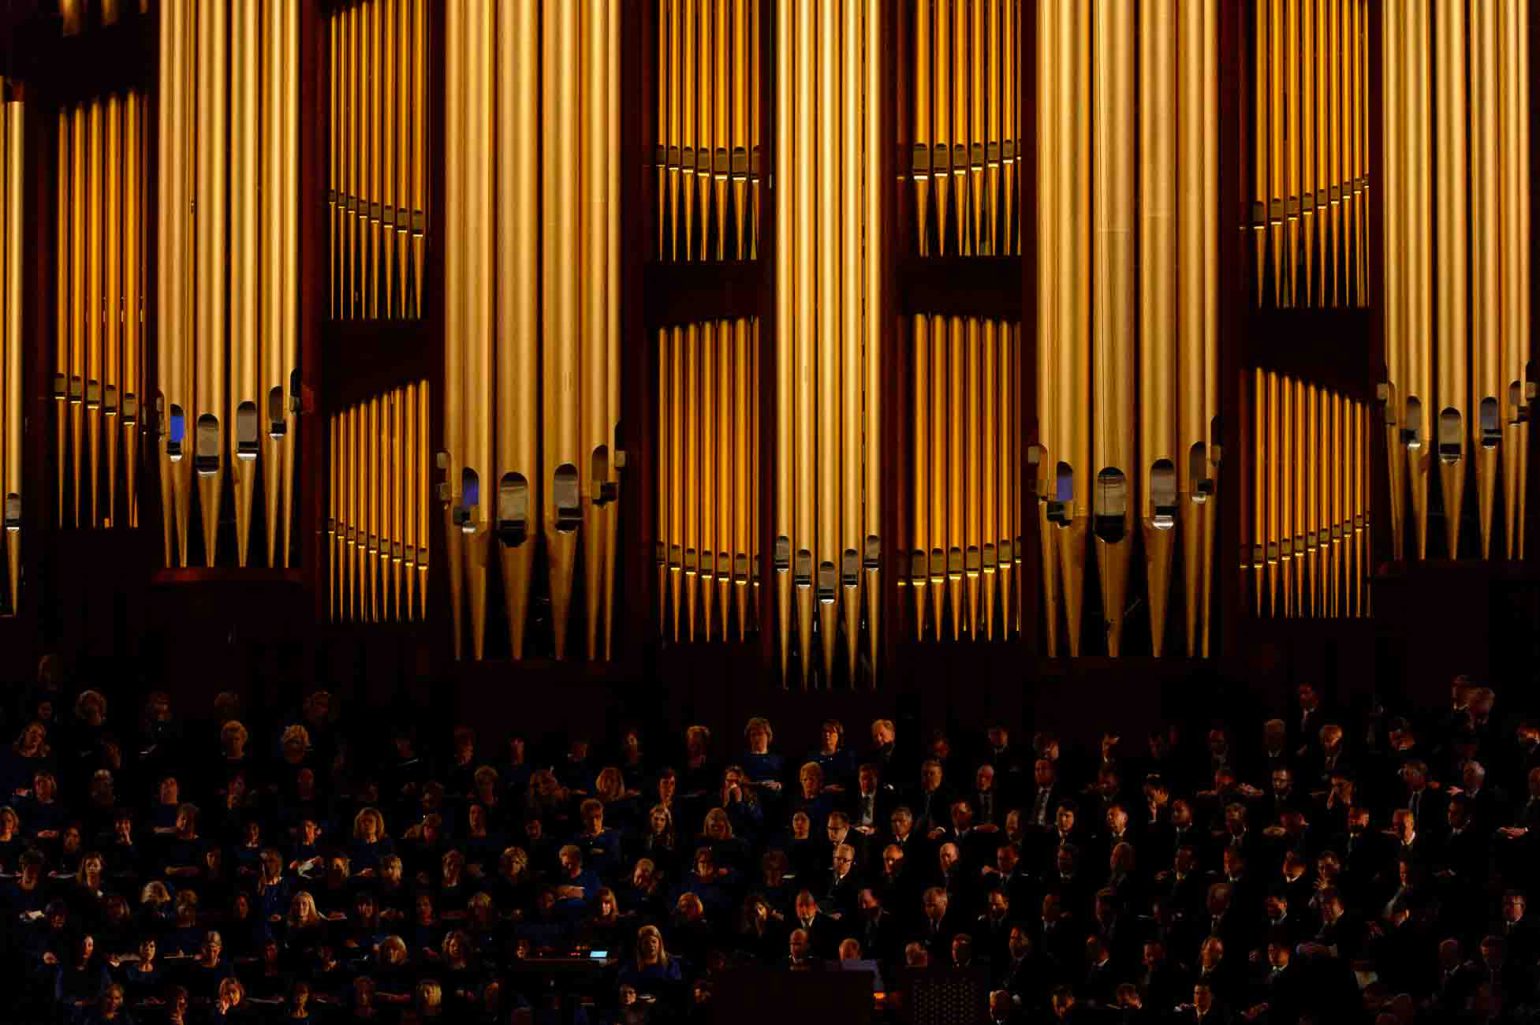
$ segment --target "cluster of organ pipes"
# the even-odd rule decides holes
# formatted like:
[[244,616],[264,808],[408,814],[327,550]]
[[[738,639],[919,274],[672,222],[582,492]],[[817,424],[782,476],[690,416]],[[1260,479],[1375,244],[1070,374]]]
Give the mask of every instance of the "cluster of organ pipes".
[[918,255],[1006,255],[1020,252],[1020,225],[1016,208],[1018,155],[1021,150],[1017,104],[1020,88],[1019,44],[1020,0],[912,0],[912,49],[909,55],[911,124],[900,127],[909,131],[907,176],[912,193]]
[[758,318],[684,324],[659,330],[659,394],[657,494],[659,537],[657,544],[661,629],[676,642],[745,636],[758,622],[759,597]]
[[328,204],[331,266],[331,315],[335,319],[420,317],[425,251],[427,87],[426,0],[362,0],[337,10],[328,20],[330,59],[330,127]]
[[288,567],[297,465],[298,361],[297,285],[299,0],[162,0],[160,7],[156,287],[157,291],[157,453],[166,561],[187,566],[195,514],[204,564],[215,565],[227,477],[232,481],[236,562],[247,565],[260,479],[268,566]]
[[23,242],[25,215],[23,202],[25,111],[18,85],[0,78],[0,527],[5,555],[0,573],[6,584],[0,588],[0,610],[13,614],[18,610],[21,575],[21,528],[22,524],[24,395],[23,370]]
[[1256,615],[1291,618],[1353,618],[1367,615],[1370,548],[1368,406],[1343,394],[1272,371],[1255,370],[1252,399],[1253,421],[1249,573]]
[[484,657],[489,564],[500,563],[511,655],[524,657],[538,548],[546,558],[553,655],[567,655],[575,576],[581,570],[586,656],[610,657],[621,454],[616,448],[619,411],[619,127],[620,5],[612,1],[510,0],[496,4],[450,0],[445,9],[445,292],[444,449],[438,456],[446,505],[446,553],[456,656],[464,653],[465,619],[469,619],[471,657]]
[[[143,376],[144,289],[146,281],[145,98],[130,90],[60,108],[57,123],[55,238],[56,266],[52,394],[55,416],[56,523],[61,526],[138,526],[137,469]],[[122,516],[118,515],[121,482]]]
[[329,418],[330,470],[327,540],[330,562],[328,607],[332,620],[379,622],[426,618],[430,525],[429,440],[429,384],[423,379],[375,396]]
[[1249,231],[1253,239],[1257,304],[1284,307],[1363,306],[1369,303],[1369,115],[1369,0],[1254,0],[1252,7],[1252,199]]
[[824,685],[833,681],[839,632],[844,628],[846,680],[855,683],[864,634],[870,674],[877,666],[880,596],[881,401],[882,277],[882,193],[887,183],[881,172],[884,18],[888,5],[880,0],[788,0],[776,3],[775,282],[776,473],[773,558],[781,677],[789,681],[794,638],[803,687],[811,681],[816,638]]
[[912,342],[912,486],[909,534],[900,544],[910,554],[910,575],[897,583],[911,594],[916,635],[990,640],[1020,632],[1019,439],[1021,424],[1017,385],[1020,338],[1020,324],[975,317],[918,315],[909,323]]
[[742,259],[757,258],[761,182],[760,125],[760,0],[657,0],[656,143],[653,165],[656,179],[657,257],[672,261]]
[[1522,559],[1528,454],[1527,423],[1534,390],[1531,362],[1529,5],[1523,0],[1486,0],[1468,5],[1449,0],[1386,0],[1383,6],[1384,332],[1387,379],[1381,383],[1394,557],[1426,558],[1431,470],[1437,466],[1448,557],[1459,557],[1461,515],[1470,461],[1474,462],[1480,557],[1490,558],[1494,516],[1501,481],[1505,556]]
[[1038,5],[1038,413],[1037,444],[1047,652],[1057,654],[1061,629],[1071,656],[1080,654],[1088,535],[1095,541],[1107,653],[1120,654],[1135,538],[1143,542],[1153,654],[1163,654],[1175,552],[1181,553],[1187,653],[1209,654],[1218,446],[1217,177],[1217,0],[1046,0]]

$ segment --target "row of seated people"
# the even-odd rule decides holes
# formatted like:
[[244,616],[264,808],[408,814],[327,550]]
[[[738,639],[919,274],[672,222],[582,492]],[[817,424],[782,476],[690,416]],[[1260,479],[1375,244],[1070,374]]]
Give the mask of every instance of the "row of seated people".
[[84,690],[62,718],[57,692],[35,695],[0,769],[0,956],[28,968],[14,1007],[19,1020],[82,1022],[283,1019],[504,1021],[574,995],[585,1021],[669,1021],[704,1017],[720,974],[746,962],[801,970],[854,961],[892,982],[917,969],[966,968],[988,975],[995,1020],[1141,1021],[1506,1020],[1535,1009],[1540,936],[1526,903],[1540,859],[1540,727],[1530,720],[1499,722],[1493,691],[1460,679],[1448,709],[1421,716],[1336,715],[1309,684],[1300,686],[1286,717],[1246,725],[1162,726],[1133,751],[1114,735],[1081,754],[1042,731],[1020,746],[1007,726],[905,739],[890,720],[875,721],[859,756],[833,720],[804,759],[785,759],[766,719],[748,722],[740,749],[726,760],[707,729],[691,727],[676,757],[655,758],[631,729],[603,757],[583,738],[542,759],[518,736],[489,751],[470,727],[454,728],[443,751],[423,750],[409,725],[371,748],[369,722],[349,726],[324,690],[252,739],[232,698],[220,696],[212,723],[183,727],[163,694],[152,694],[136,727],[119,731],[101,690]]

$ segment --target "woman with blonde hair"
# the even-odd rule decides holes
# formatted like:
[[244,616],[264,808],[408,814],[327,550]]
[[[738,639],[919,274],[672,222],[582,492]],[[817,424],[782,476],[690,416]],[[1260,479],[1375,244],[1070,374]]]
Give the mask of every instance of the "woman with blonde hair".
[[211,1019],[217,1023],[240,1019],[236,1012],[244,1000],[246,990],[234,976],[223,978],[218,987],[217,996],[212,1010]]
[[417,1011],[422,1019],[436,1019],[442,1016],[443,1010],[443,994],[441,984],[435,979],[424,979],[418,983],[415,989],[415,999]]
[[393,851],[393,845],[387,833],[383,814],[375,807],[367,806],[360,809],[354,816],[350,851],[350,864],[356,869],[354,874],[366,878],[375,876],[382,858]]
[[621,985],[631,985],[638,993],[664,998],[682,984],[682,972],[678,961],[670,957],[665,947],[661,931],[655,925],[649,924],[639,928],[636,936],[634,956],[622,965],[618,980]]
[[662,871],[666,873],[678,858],[678,846],[673,814],[666,805],[657,804],[649,811],[647,832],[638,847],[637,854],[649,859]]

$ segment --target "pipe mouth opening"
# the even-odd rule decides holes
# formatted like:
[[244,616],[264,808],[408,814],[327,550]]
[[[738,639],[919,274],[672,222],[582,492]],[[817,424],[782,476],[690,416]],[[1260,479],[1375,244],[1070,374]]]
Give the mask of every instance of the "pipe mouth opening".
[[174,461],[181,459],[186,426],[184,413],[180,405],[171,405],[169,415],[167,419],[166,442],[168,456]]
[[8,532],[16,532],[20,530],[21,524],[21,496],[16,493],[10,493],[5,496],[3,512],[3,526]]
[[139,400],[137,394],[130,392],[123,393],[121,405],[121,412],[125,423],[137,423],[139,411]]
[[63,374],[53,374],[51,381],[51,394],[54,399],[59,400],[65,400],[67,393],[67,377]]
[[838,576],[835,565],[832,561],[824,560],[818,565],[816,595],[818,601],[822,604],[833,604],[835,600],[838,581]]
[[946,567],[948,577],[959,577],[964,573],[963,551],[961,547],[953,547],[947,550]]
[[68,398],[71,403],[81,403],[84,390],[84,383],[82,378],[78,376],[71,376],[68,380]]
[[911,552],[910,559],[910,565],[911,579],[919,585],[923,585],[928,577],[928,564],[927,553],[922,549],[916,549]]
[[96,380],[89,380],[86,382],[85,395],[85,404],[88,408],[100,406],[102,397],[102,386],[100,382]]
[[841,585],[847,587],[854,587],[858,585],[861,566],[860,556],[855,548],[844,549],[841,557],[840,576]]
[[206,413],[199,416],[196,422],[194,469],[200,476],[208,476],[218,473],[220,468],[220,428],[218,418],[212,414]]
[[747,555],[739,554],[733,557],[732,570],[732,577],[735,583],[746,584],[749,577],[749,560]]
[[235,420],[236,438],[236,457],[243,460],[254,460],[257,456],[259,444],[259,429],[256,403],[248,400],[240,403],[237,407]]
[[980,573],[982,566],[980,547],[970,546],[965,549],[964,556],[964,567],[965,573],[971,576],[976,576]]
[[810,551],[806,549],[800,549],[796,552],[792,571],[794,584],[798,587],[811,587],[813,580],[813,559]]
[[[524,475],[517,473],[505,473],[499,483],[497,501],[497,532],[502,543],[508,547],[518,547],[529,538],[530,504],[528,480]],[[663,545],[658,545],[658,558],[661,563],[664,558]]]
[[1463,436],[1462,418],[1460,412],[1452,407],[1447,407],[1439,414],[1438,451],[1439,458],[1447,463],[1457,462],[1463,454],[1462,448]]
[[[1169,530],[1176,524],[1178,485],[1173,461],[1160,458],[1153,463],[1150,472],[1151,514],[1152,525],[1158,530]],[[1202,458],[1201,452],[1193,452],[1194,461]]]
[[102,393],[102,402],[104,414],[110,416],[116,416],[119,408],[119,387],[109,384],[104,387]]
[[1493,395],[1481,398],[1478,408],[1478,421],[1480,442],[1483,448],[1496,448],[1501,438],[1501,426],[1498,400]]
[[281,387],[273,387],[268,392],[267,403],[268,435],[273,438],[282,438],[286,433],[287,429],[283,391]]
[[581,523],[581,505],[579,477],[576,467],[570,463],[564,463],[557,467],[553,476],[552,496],[556,515],[556,530],[564,532],[575,531]]
[[1054,490],[1047,502],[1047,517],[1050,522],[1062,527],[1068,526],[1071,517],[1074,494],[1074,472],[1069,463],[1059,462],[1056,468],[1054,483]]
[[613,482],[609,481],[610,473],[610,463],[608,445],[601,445],[593,449],[591,456],[590,478],[592,483],[593,503],[603,504],[613,499],[615,490]]
[[772,554],[773,568],[777,571],[785,572],[790,570],[791,560],[791,550],[789,538],[783,534],[776,537],[773,543]]
[[863,568],[870,570],[877,570],[880,565],[880,537],[875,534],[870,534],[865,537],[863,545]]
[[1412,396],[1407,398],[1405,408],[1405,426],[1401,431],[1402,442],[1410,449],[1421,449],[1424,442],[1421,426],[1423,422],[1422,415],[1422,403],[1419,397]]
[[1108,467],[1097,472],[1095,493],[1093,530],[1097,537],[1108,543],[1116,543],[1122,541],[1126,535],[1126,515],[1128,508],[1127,477],[1120,468]]
[[1523,399],[1523,383],[1516,380],[1511,382],[1508,387],[1508,406],[1511,416],[1509,425],[1517,425],[1526,422],[1527,417]]
[[454,511],[454,521],[466,533],[474,532],[476,525],[476,513],[479,506],[479,475],[474,469],[467,467],[462,469],[461,478],[461,498]]

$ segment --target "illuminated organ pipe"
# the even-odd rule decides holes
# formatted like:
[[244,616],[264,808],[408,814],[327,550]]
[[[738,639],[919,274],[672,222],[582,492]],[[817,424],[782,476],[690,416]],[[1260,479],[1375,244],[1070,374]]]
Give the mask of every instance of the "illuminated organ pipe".
[[[1252,470],[1253,518],[1247,528],[1250,556],[1247,574],[1259,615],[1281,618],[1354,618],[1369,614],[1367,582],[1370,541],[1369,490],[1369,412],[1365,403],[1271,370],[1256,369],[1251,386],[1256,429]],[[1268,569],[1286,561],[1291,567],[1287,574]]]
[[783,681],[789,678],[793,636],[804,687],[812,680],[815,660],[826,685],[834,678],[839,631],[845,630],[845,674],[853,683],[864,641],[868,662],[875,667],[879,625],[880,318],[871,311],[882,309],[880,208],[881,62],[884,5],[876,0],[840,5],[800,0],[777,5],[777,244],[776,434],[781,455],[776,483],[774,558]]
[[998,255],[1019,253],[1019,229],[1014,212],[1016,157],[1019,146],[1016,104],[1019,85],[1017,50],[1020,0],[905,0],[912,6],[914,28],[910,58],[910,117],[898,128],[908,163],[904,173],[914,194],[915,246],[920,255]]
[[[135,91],[94,98],[60,112],[56,173],[59,184],[56,230],[57,260],[53,397],[58,418],[55,437],[58,525],[66,524],[66,467],[71,468],[68,494],[71,526],[137,525],[137,432],[142,384],[143,248],[146,236],[143,215],[143,97]],[[123,519],[118,516],[120,442],[122,451]]]
[[420,317],[423,283],[426,176],[423,126],[427,116],[425,67],[426,48],[424,0],[363,0],[340,7],[328,18],[330,125],[328,208],[331,255],[331,316],[335,319]]
[[0,78],[0,301],[0,392],[0,526],[5,554],[3,576],[7,584],[0,591],[0,610],[13,614],[18,611],[21,579],[21,544],[23,480],[23,435],[24,416],[22,290],[24,214],[23,198],[24,104],[18,85]]
[[[660,628],[668,638],[710,641],[735,636],[741,640],[756,626],[751,569],[758,559],[756,535],[752,529],[758,504],[757,374],[752,361],[758,333],[758,319],[746,318],[659,329],[658,336],[660,375],[658,513],[660,537],[656,547],[661,601]],[[692,351],[701,373],[693,375],[682,372]],[[700,544],[692,549],[684,524],[693,522]],[[669,587],[670,578],[687,582],[684,588]],[[671,368],[682,368],[677,382]],[[694,563],[685,559],[693,550]]]
[[619,111],[619,6],[606,0],[565,3],[518,0],[491,6],[455,0],[446,7],[446,199],[445,448],[438,456],[447,508],[447,546],[455,652],[463,654],[468,619],[471,658],[485,656],[488,572],[494,552],[502,578],[510,653],[525,656],[536,559],[543,550],[547,562],[554,655],[567,656],[575,577],[580,568],[585,652],[590,659],[609,655],[615,526],[622,456],[615,449],[618,420],[618,178],[615,167]]
[[299,383],[297,320],[298,4],[295,0],[229,5],[213,0],[169,0],[161,8],[158,240],[158,461],[167,562],[188,565],[194,479],[204,563],[214,565],[219,549],[219,521],[226,474],[233,476],[238,565],[248,560],[257,478],[263,481],[268,566],[289,566]]
[[1210,210],[1217,187],[1216,0],[1142,0],[1137,4],[1051,0],[1038,6],[1039,188],[1038,404],[1041,434],[1029,456],[1040,478],[1047,650],[1053,656],[1066,636],[1070,656],[1080,654],[1087,533],[1095,538],[1108,653],[1120,654],[1124,609],[1136,601],[1128,592],[1136,522],[1144,553],[1154,652],[1162,654],[1173,561],[1182,559],[1187,653],[1208,655],[1217,468],[1217,220]]
[[[429,520],[428,448],[428,382],[422,381],[404,385],[333,415],[329,423],[330,469],[328,504],[328,549],[330,556],[328,607],[333,621],[393,621],[422,619],[426,614]],[[371,572],[365,560],[373,552],[375,566]],[[361,436],[365,438],[362,456],[358,442]],[[356,571],[360,562],[365,563],[364,573]]]
[[1420,559],[1427,555],[1428,477],[1437,465],[1448,556],[1457,558],[1467,458],[1474,458],[1479,556],[1489,558],[1496,510],[1502,507],[1504,557],[1522,559],[1529,406],[1534,393],[1530,355],[1528,4],[1511,0],[1469,6],[1442,0],[1429,4],[1388,0],[1382,42],[1386,215],[1383,220],[1386,381],[1380,386],[1388,459],[1394,556]]
[[[1310,307],[1367,306],[1368,146],[1368,0],[1253,0],[1251,201],[1248,231],[1252,236],[1257,305]],[[1386,7],[1387,26],[1395,16],[1391,4]]]

